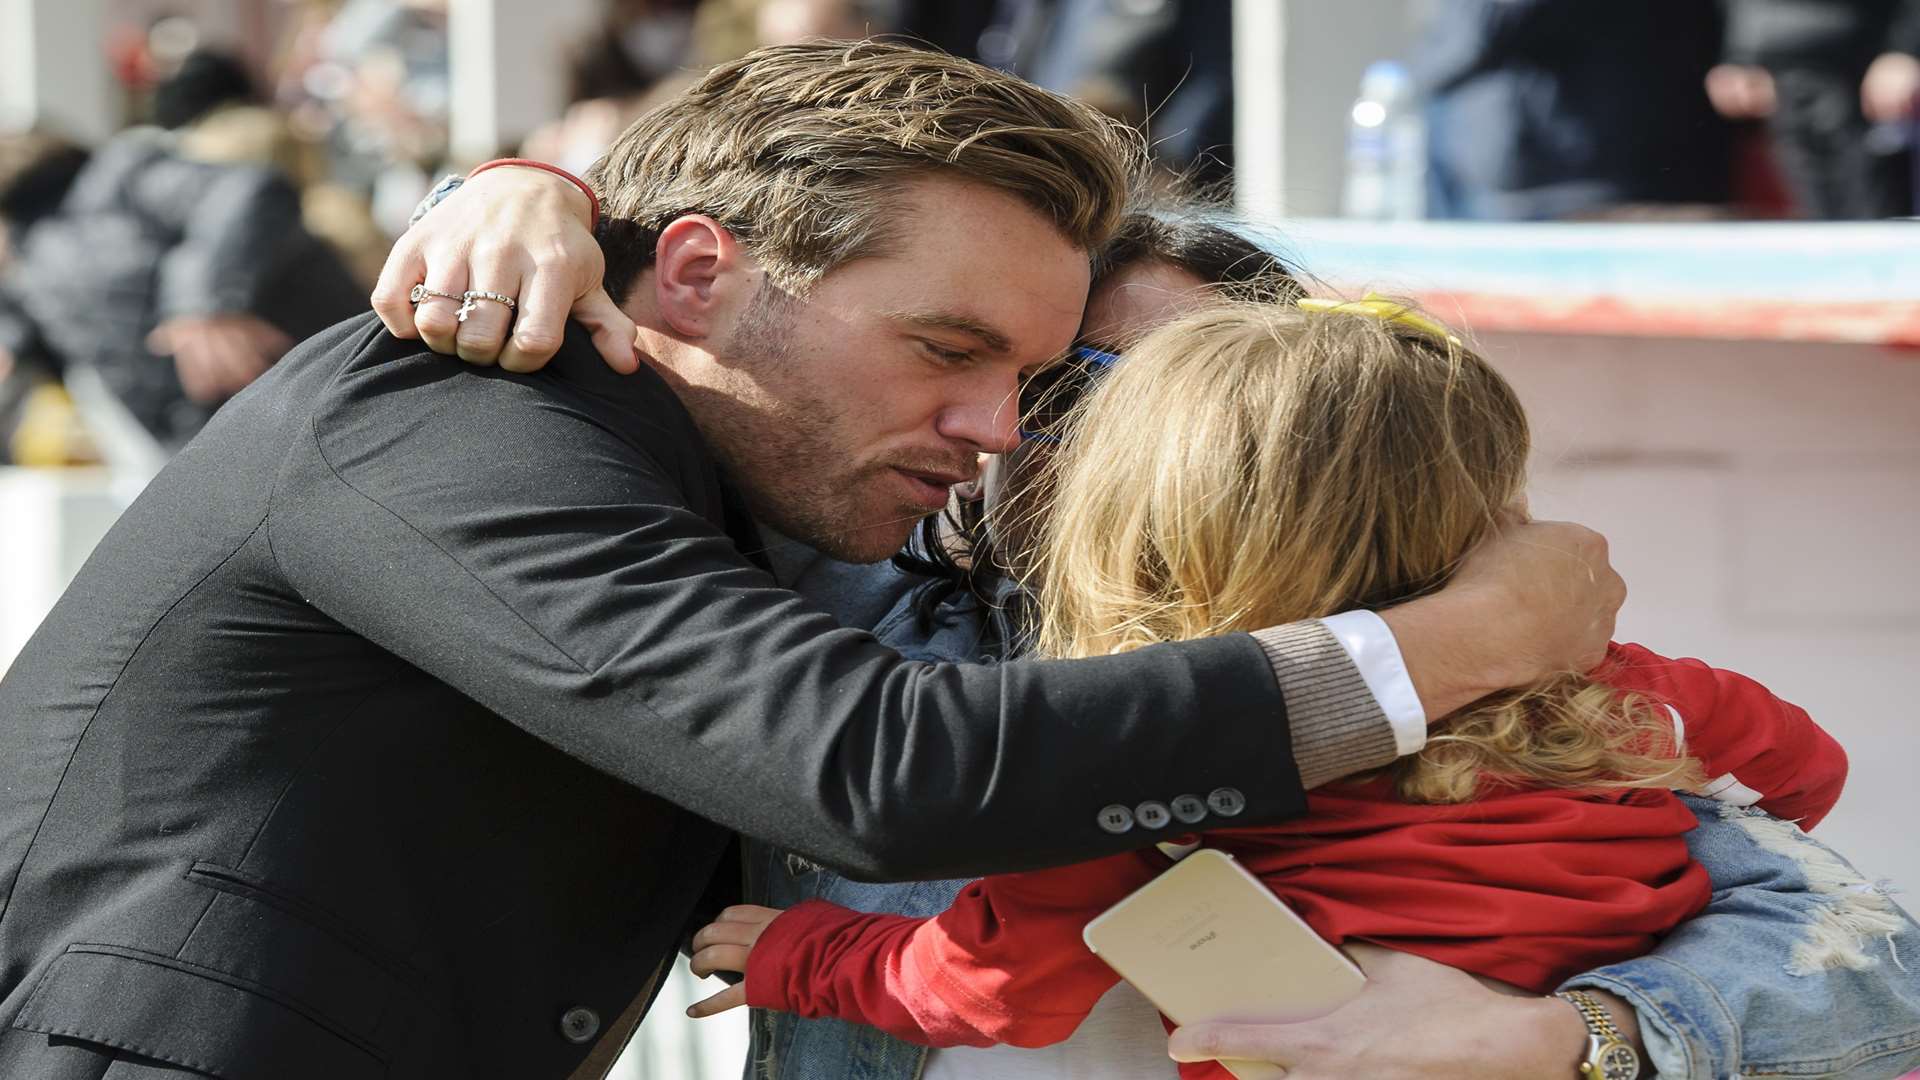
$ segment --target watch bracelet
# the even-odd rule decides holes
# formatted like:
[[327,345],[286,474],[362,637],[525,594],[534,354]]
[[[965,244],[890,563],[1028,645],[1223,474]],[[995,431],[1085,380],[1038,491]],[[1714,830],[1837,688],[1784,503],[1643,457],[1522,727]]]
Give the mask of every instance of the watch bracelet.
[[1556,995],[1574,1006],[1593,1033],[1609,1041],[1624,1041],[1624,1037],[1613,1020],[1610,1012],[1591,994],[1583,990],[1560,991]]

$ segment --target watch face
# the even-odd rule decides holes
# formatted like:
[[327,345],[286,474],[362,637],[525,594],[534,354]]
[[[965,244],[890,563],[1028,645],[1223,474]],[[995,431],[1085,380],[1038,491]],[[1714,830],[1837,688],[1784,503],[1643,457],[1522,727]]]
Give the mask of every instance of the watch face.
[[1640,1072],[1640,1064],[1637,1055],[1630,1046],[1618,1042],[1605,1048],[1601,1054],[1598,1063],[1601,1080],[1636,1080]]

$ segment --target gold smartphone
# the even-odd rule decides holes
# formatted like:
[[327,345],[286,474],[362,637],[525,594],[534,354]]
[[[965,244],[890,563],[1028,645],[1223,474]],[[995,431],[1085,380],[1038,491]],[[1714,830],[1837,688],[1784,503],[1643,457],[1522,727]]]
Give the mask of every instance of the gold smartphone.
[[[1082,935],[1087,946],[1178,1025],[1206,1022],[1293,1023],[1327,1014],[1359,994],[1365,980],[1358,966],[1325,940],[1227,853],[1201,848],[1088,923]],[[1221,1062],[1239,1080],[1278,1080],[1285,1071],[1273,1065],[1244,1061]]]

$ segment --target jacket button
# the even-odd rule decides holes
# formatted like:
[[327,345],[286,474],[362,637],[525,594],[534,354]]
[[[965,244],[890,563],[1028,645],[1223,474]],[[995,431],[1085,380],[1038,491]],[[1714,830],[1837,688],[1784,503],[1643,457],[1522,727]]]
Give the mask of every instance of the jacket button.
[[1171,812],[1165,804],[1155,801],[1147,801],[1138,805],[1134,811],[1136,821],[1143,827],[1156,830],[1164,828],[1172,821]]
[[1207,799],[1207,804],[1215,813],[1223,817],[1233,817],[1242,813],[1246,805],[1244,795],[1235,788],[1223,787],[1212,790]]
[[1114,804],[1104,808],[1097,814],[1097,821],[1101,829],[1115,835],[1126,833],[1134,827],[1135,819],[1132,811],[1124,805]]
[[1207,803],[1195,795],[1181,795],[1172,800],[1170,805],[1173,818],[1184,824],[1195,824],[1203,820],[1207,815]]
[[601,1024],[601,1018],[593,1009],[582,1006],[575,1006],[565,1011],[560,1019],[560,1029],[564,1037],[572,1043],[581,1044],[590,1042],[598,1034]]

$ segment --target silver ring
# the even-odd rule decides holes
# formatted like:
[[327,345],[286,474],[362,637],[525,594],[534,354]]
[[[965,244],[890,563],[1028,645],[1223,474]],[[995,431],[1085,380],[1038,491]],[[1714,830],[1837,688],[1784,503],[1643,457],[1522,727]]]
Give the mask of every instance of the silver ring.
[[485,290],[468,290],[462,295],[461,299],[468,301],[475,299],[484,299],[502,304],[509,310],[513,310],[516,306],[515,299],[504,294]]
[[423,283],[417,283],[411,288],[409,297],[410,303],[417,305],[429,298],[440,298],[455,301],[465,300],[462,296],[439,291],[428,287]]

